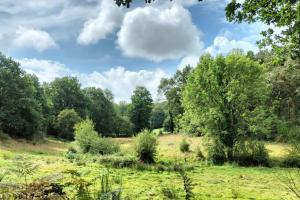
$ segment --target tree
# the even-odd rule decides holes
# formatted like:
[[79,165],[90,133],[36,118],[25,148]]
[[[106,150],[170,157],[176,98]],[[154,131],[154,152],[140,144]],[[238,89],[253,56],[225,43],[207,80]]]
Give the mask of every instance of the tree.
[[165,112],[161,106],[162,105],[156,104],[153,109],[151,113],[149,121],[150,125],[150,128],[153,129],[162,128],[163,126],[164,121],[166,116]]
[[112,102],[105,97],[105,93],[99,88],[92,87],[88,88],[85,88],[83,91],[87,100],[87,106],[90,118],[95,123],[95,127],[96,131],[104,136],[106,136],[112,133],[113,131],[114,118],[115,112],[113,107]]
[[74,128],[75,124],[82,120],[74,109],[63,109],[58,115],[55,122],[55,127],[59,137],[63,139],[69,140],[73,140],[74,138]]
[[149,121],[152,108],[152,103],[153,101],[150,92],[144,87],[138,86],[134,91],[132,96],[131,97],[131,103],[132,101],[129,111],[129,116],[131,121],[134,125],[134,130],[135,132],[139,132],[144,129],[149,127]]
[[81,86],[77,78],[73,77],[64,77],[62,78],[56,78],[49,86],[49,93],[52,105],[53,114],[56,115],[61,111],[64,109],[73,109],[83,118],[86,114],[86,100],[84,95],[80,87],[82,87]]
[[192,67],[189,65],[180,71],[181,70],[177,70],[177,71],[173,77],[169,79],[165,78],[162,79],[158,89],[158,92],[164,94],[167,100],[168,104],[168,113],[170,120],[170,131],[174,133],[175,126],[177,126],[176,122],[178,117],[182,114],[183,114],[184,110],[182,104],[182,91],[190,74],[192,71]]
[[241,3],[237,2],[237,0],[232,0],[226,7],[226,14],[228,21],[232,22],[232,21],[240,23],[244,22],[253,23],[257,21],[283,29],[279,34],[274,31],[271,27],[267,30],[261,33],[264,37],[259,43],[261,47],[270,46],[274,49],[278,51],[279,55],[283,55],[290,54],[296,57],[300,57],[300,19],[299,15],[300,11],[300,1],[296,0],[284,0],[280,1],[276,0],[262,0],[258,1],[254,0],[246,0]]
[[226,57],[218,56],[214,59],[209,55],[202,56],[200,62],[189,78],[183,94],[183,103],[185,110],[185,114],[194,124],[198,124],[200,130],[205,133],[221,142],[226,149],[228,160],[232,162],[232,150],[237,141],[258,135],[262,133],[266,134],[270,132],[270,118],[271,114],[267,112],[264,108],[265,103],[269,93],[269,89],[265,80],[263,67],[254,61],[251,60],[240,52],[234,51]]
[[27,75],[24,71],[21,70],[19,64],[10,58],[6,57],[0,53],[0,127],[3,131],[11,136],[27,138],[29,139],[35,137],[43,137],[43,120],[44,120],[41,106],[39,101],[43,98],[37,99],[39,95],[40,86],[36,78],[32,76]]

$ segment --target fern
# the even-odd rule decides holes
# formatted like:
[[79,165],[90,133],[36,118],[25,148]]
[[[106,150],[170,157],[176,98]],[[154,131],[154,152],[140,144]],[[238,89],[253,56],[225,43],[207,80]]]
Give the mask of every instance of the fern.
[[191,179],[186,173],[184,169],[181,169],[179,172],[180,175],[182,179],[185,193],[185,200],[191,200],[194,196],[194,194],[192,190],[193,190],[194,186],[194,185]]

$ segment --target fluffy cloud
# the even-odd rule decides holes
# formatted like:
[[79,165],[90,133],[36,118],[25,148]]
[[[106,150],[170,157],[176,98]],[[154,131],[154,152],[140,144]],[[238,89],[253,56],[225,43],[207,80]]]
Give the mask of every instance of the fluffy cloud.
[[212,55],[222,54],[226,54],[230,52],[233,49],[238,49],[236,48],[243,49],[244,51],[248,51],[251,50],[255,52],[259,51],[258,50],[258,47],[255,45],[249,42],[242,40],[229,40],[227,37],[223,36],[217,36],[214,40],[213,44],[204,50]]
[[187,56],[182,59],[178,65],[177,68],[181,70],[182,69],[188,65],[193,66],[191,67],[196,67],[197,63],[198,64],[200,56],[195,56],[197,55],[193,56],[193,55],[191,56]]
[[200,39],[200,33],[197,28],[192,22],[189,11],[177,4],[176,4],[171,7],[163,9],[150,6],[142,8],[137,8],[127,13],[126,13],[121,29],[118,34],[118,38],[117,43],[125,56],[132,57],[144,58],[149,60],[158,61],[183,57],[192,53],[199,52],[201,51],[203,45]]
[[157,69],[152,71],[145,70],[135,71],[131,71],[127,70],[123,67],[116,67],[102,73],[95,72],[88,74],[77,74],[77,76],[84,87],[88,87],[93,86],[103,88],[107,88],[111,90],[115,96],[116,101],[124,100],[129,101],[132,93],[136,86],[145,86],[152,94],[153,98],[157,98],[157,89],[161,79],[162,78],[167,76],[165,72],[161,69]]
[[109,69],[108,71],[103,72],[99,72],[95,71],[91,73],[80,73],[75,71],[68,68],[63,64],[56,61],[32,59],[25,58],[17,60],[21,65],[21,68],[25,70],[27,73],[34,74],[38,77],[41,82],[49,82],[53,81],[56,77],[71,76],[77,76],[83,87],[98,87],[103,89],[107,88],[111,90],[115,96],[115,100],[118,101],[124,100],[129,101],[133,91],[136,86],[145,86],[152,94],[153,98],[157,98],[157,89],[160,82],[161,78],[167,77],[167,74],[162,70],[158,68],[154,70],[150,71],[148,70],[130,71],[121,66]]
[[16,36],[14,40],[14,45],[18,46],[16,47],[27,48],[31,48],[35,49],[40,52],[45,50],[48,49],[57,47],[57,45],[50,35],[47,32],[36,29],[31,29],[23,27],[19,27],[16,32]]
[[72,71],[63,64],[55,61],[48,60],[44,60],[32,59],[25,58],[23,59],[19,59],[16,61],[20,63],[22,69],[24,69],[27,73],[36,75],[42,83],[43,82],[50,82],[54,80],[54,79],[58,77],[66,76]]
[[86,45],[95,43],[102,39],[106,39],[107,35],[115,31],[117,27],[119,27],[122,21],[123,15],[121,8],[116,6],[113,0],[103,0],[101,3],[100,10],[98,16],[94,19],[90,19],[86,22],[77,39],[77,42],[82,45]]

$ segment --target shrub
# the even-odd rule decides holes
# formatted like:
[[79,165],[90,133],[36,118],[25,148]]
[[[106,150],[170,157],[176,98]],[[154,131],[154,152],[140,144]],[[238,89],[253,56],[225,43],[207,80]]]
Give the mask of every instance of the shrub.
[[77,113],[74,109],[65,109],[61,111],[56,118],[55,123],[55,128],[58,133],[58,136],[63,139],[72,140],[74,137],[74,125],[80,121],[81,119]]
[[169,199],[174,200],[179,199],[179,196],[176,190],[172,185],[172,187],[164,186],[166,187],[162,187],[161,191],[164,197],[164,199]]
[[64,199],[66,198],[65,194],[63,191],[63,186],[57,183],[52,183],[46,182],[40,181],[42,182],[37,181],[39,182],[34,182],[30,184],[22,191],[17,195],[16,199],[46,199],[51,199],[55,200]]
[[116,168],[120,168],[129,167],[129,168],[134,167],[137,163],[137,162],[136,158],[129,156],[122,156],[108,155],[106,156],[102,156],[99,160],[100,163],[106,165]]
[[300,145],[294,145],[292,149],[284,160],[282,161],[281,166],[284,167],[300,168]]
[[252,141],[242,141],[244,142],[239,142],[234,146],[233,153],[233,159],[238,165],[245,166],[268,166],[270,165],[268,152],[263,143],[262,142]]
[[0,141],[5,141],[10,139],[10,136],[6,134],[0,129]]
[[149,130],[145,130],[139,134],[138,135],[135,140],[135,149],[138,159],[143,162],[148,163],[154,163],[155,161],[156,152],[157,146],[157,139]]
[[201,150],[202,149],[198,146],[195,151],[196,158],[200,161],[206,160],[205,159],[205,157]]
[[187,139],[183,139],[180,144],[180,151],[183,152],[189,152],[190,151],[189,147],[190,149],[190,144],[185,140]]
[[85,120],[75,125],[75,139],[78,143],[84,154],[85,153],[90,152],[90,153],[109,154],[119,151],[119,145],[110,139],[108,138],[103,138],[99,137],[97,132],[94,129],[94,125],[92,121],[88,119]]
[[215,141],[213,145],[208,146],[208,155],[207,155],[209,162],[210,160],[213,164],[220,165],[224,164],[227,160],[226,154],[224,150],[224,146],[219,141]]

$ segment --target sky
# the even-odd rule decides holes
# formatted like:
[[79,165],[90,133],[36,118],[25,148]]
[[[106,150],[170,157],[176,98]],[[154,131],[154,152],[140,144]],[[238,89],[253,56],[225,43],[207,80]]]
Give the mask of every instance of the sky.
[[123,100],[129,101],[135,86],[144,86],[151,92],[153,99],[157,99],[157,88],[161,79],[170,77],[178,70],[189,64],[195,67],[202,53],[209,53],[214,56],[218,54],[226,54],[235,48],[240,48],[246,51],[251,50],[257,53],[258,49],[256,42],[260,37],[260,32],[266,28],[262,23],[247,24],[239,24],[229,23],[226,19],[224,9],[229,0],[204,0],[200,2],[196,0],[157,0],[151,4],[144,4],[144,0],[138,0],[129,8],[115,6],[114,0],[0,0],[0,52],[17,60],[24,71],[36,75],[41,82],[50,82],[59,77],[68,76],[76,76],[83,87],[98,87],[103,89],[108,88],[113,92],[116,103]]

